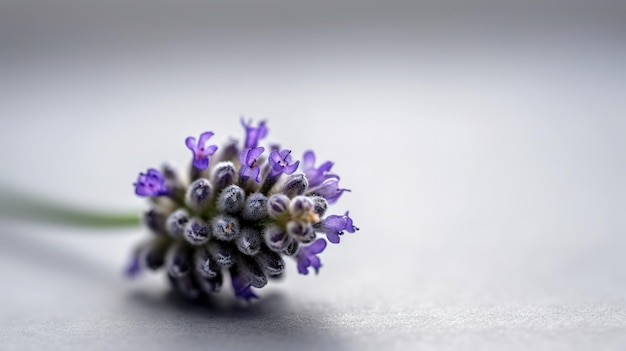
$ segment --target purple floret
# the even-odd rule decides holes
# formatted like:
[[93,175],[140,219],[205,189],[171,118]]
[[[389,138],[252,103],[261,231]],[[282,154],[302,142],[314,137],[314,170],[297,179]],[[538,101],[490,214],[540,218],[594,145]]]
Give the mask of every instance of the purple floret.
[[248,125],[245,121],[242,116],[241,123],[244,128],[246,132],[246,136],[244,148],[249,148],[253,149],[257,147],[259,140],[265,138],[267,134],[268,130],[265,125],[265,121],[261,121],[257,127],[253,127],[251,120]]
[[252,149],[248,148],[245,149],[240,153],[239,160],[241,162],[240,177],[244,179],[253,178],[258,184],[260,181],[260,167],[256,163],[257,160],[264,151],[264,147],[257,147]]
[[336,244],[340,242],[339,235],[343,235],[343,231],[347,231],[349,233],[353,233],[360,229],[353,225],[353,220],[349,216],[349,210],[343,215],[331,215],[326,218],[320,223],[316,225],[316,229],[323,231],[326,235],[327,239],[332,243]]
[[151,168],[152,169],[148,169],[146,173],[140,173],[140,174],[136,183],[134,183],[136,195],[144,197],[153,196],[157,196],[168,195],[169,191],[165,183],[165,179],[162,173],[155,169]]
[[244,284],[239,276],[235,275],[231,275],[231,280],[234,291],[235,291],[235,295],[239,298],[245,299],[247,301],[254,298],[258,299],[258,297],[253,291],[250,284]]
[[187,138],[185,142],[187,147],[192,151],[193,157],[193,166],[201,171],[209,167],[209,156],[213,155],[218,148],[216,145],[211,145],[205,148],[206,142],[215,134],[212,132],[203,132],[200,136],[198,141],[196,145],[196,138],[191,136]]
[[315,168],[315,159],[316,161],[315,153],[310,150],[305,152],[303,156],[303,171],[309,183],[309,187],[315,187],[323,183],[325,180],[333,178],[339,180],[339,176],[334,174],[328,173],[331,169],[334,163],[330,161],[325,162],[317,168]]
[[284,149],[283,151],[274,150],[270,153],[269,160],[270,165],[271,169],[270,173],[272,177],[276,177],[283,173],[290,175],[294,173],[297,169],[299,165],[299,161],[294,162],[296,163],[291,163],[292,158],[290,154],[291,154],[291,150]]
[[307,268],[312,267],[317,275],[321,266],[321,262],[317,254],[323,252],[327,245],[325,239],[318,239],[310,245],[301,247],[297,255],[297,260],[298,270],[299,274],[308,275],[309,272]]
[[345,191],[350,192],[351,190],[343,188],[339,188],[339,178],[332,177],[325,180],[319,185],[316,187],[310,187],[309,193],[318,195],[326,199],[329,204],[334,204]]

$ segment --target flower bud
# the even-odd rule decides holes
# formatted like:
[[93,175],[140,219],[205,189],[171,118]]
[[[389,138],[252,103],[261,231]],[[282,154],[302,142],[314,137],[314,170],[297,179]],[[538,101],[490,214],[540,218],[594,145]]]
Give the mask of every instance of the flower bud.
[[227,161],[225,162],[221,162],[216,165],[211,178],[216,192],[220,191],[226,187],[233,184],[236,175],[236,171],[232,162]]
[[314,207],[313,201],[309,197],[303,196],[295,196],[291,201],[289,207],[290,212],[292,216],[299,216],[313,211]]
[[184,235],[185,239],[191,244],[197,246],[205,244],[210,238],[211,233],[208,224],[201,219],[193,217],[187,224],[185,228]]
[[287,256],[292,256],[296,254],[299,248],[299,244],[297,240],[291,240],[289,244],[286,249],[282,251],[283,254]]
[[271,276],[275,276],[280,274],[284,271],[285,265],[284,261],[279,254],[274,252],[270,250],[264,249],[266,250],[260,250],[258,254],[254,256],[255,259],[260,267],[266,275]]
[[250,257],[246,256],[238,262],[239,275],[243,281],[249,282],[253,287],[257,288],[261,288],[265,286],[268,282],[267,278],[255,260]]
[[155,209],[151,209],[143,214],[143,220],[146,226],[153,232],[157,234],[167,234],[166,223],[167,217],[168,216],[160,212]]
[[270,196],[268,200],[267,205],[268,212],[271,218],[277,219],[288,211],[290,200],[286,195],[282,194],[275,194]]
[[210,278],[204,277],[197,277],[198,284],[203,291],[208,294],[216,293],[220,291],[223,281],[223,276],[221,272],[222,271],[218,271],[215,277]]
[[188,188],[186,194],[185,200],[187,205],[194,210],[200,212],[204,210],[208,205],[211,201],[212,187],[208,179],[203,178],[199,178],[192,183]]
[[239,212],[244,207],[245,194],[244,190],[239,187],[235,185],[230,185],[223,190],[220,194],[217,205],[219,210],[229,214],[233,214]]
[[226,241],[230,241],[234,240],[240,231],[239,221],[234,217],[226,215],[219,215],[214,217],[212,221],[212,231],[214,237],[220,240]]
[[168,247],[157,242],[152,242],[143,250],[142,254],[144,263],[147,268],[152,270],[156,270],[164,265],[165,261],[165,255]]
[[328,207],[328,202],[323,197],[319,196],[313,196],[309,198],[311,198],[314,204],[314,212],[321,218],[325,213]]
[[234,263],[234,259],[235,251],[231,244],[223,242],[216,241],[209,244],[208,249],[211,256],[215,258],[216,262],[221,266],[226,267],[230,267]]
[[287,223],[287,232],[290,236],[303,243],[307,243],[312,242],[315,238],[316,234],[313,228],[310,224],[304,223],[300,221],[291,221]]
[[260,221],[268,217],[267,198],[263,194],[259,193],[252,193],[246,200],[245,205],[243,209],[242,216],[245,220],[252,221]]
[[200,274],[203,277],[207,278],[211,278],[216,277],[220,270],[216,260],[211,256],[209,251],[205,245],[195,250],[194,255],[194,261],[196,272]]
[[189,263],[189,259],[188,250],[181,245],[178,244],[171,247],[168,251],[166,255],[166,269],[168,270],[168,274],[174,278],[182,277],[188,275],[191,270],[191,267]]
[[256,229],[249,227],[243,227],[240,234],[235,240],[235,242],[240,252],[241,252],[247,255],[252,255],[256,254],[259,250],[261,246],[261,241],[262,241],[260,232]]
[[308,186],[308,181],[304,174],[293,174],[288,177],[283,186],[282,192],[288,197],[292,198],[296,196],[304,194]]
[[179,209],[168,216],[166,223],[167,231],[171,236],[175,237],[179,237],[184,235],[185,226],[189,221],[189,216],[187,212],[183,209]]
[[269,248],[276,252],[280,252],[285,249],[286,249],[289,244],[289,237],[286,231],[278,226],[275,225],[271,225],[266,228],[264,235],[265,241]]

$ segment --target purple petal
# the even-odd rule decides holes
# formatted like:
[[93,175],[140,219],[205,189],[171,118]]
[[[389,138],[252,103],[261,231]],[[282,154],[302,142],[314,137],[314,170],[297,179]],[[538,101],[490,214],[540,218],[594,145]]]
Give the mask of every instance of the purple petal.
[[270,155],[269,160],[272,165],[273,166],[282,160],[282,158],[278,150],[276,149],[270,153]]
[[141,271],[141,266],[139,260],[139,256],[138,254],[134,254],[125,270],[125,275],[132,278],[137,276]]
[[263,153],[265,149],[261,146],[262,147],[259,147],[252,149],[251,150],[247,157],[247,159],[248,163],[259,158],[262,153]]
[[326,172],[330,171],[330,170],[334,164],[333,162],[329,161],[328,161],[324,163],[317,169],[317,173],[320,174],[322,174]]
[[185,142],[188,149],[189,148],[195,155],[196,149],[196,138],[191,136],[187,138],[186,138]]
[[206,143],[214,134],[213,132],[208,131],[203,133],[199,136],[198,146],[203,148]]
[[253,149],[248,148],[244,148],[246,149],[242,150],[239,156],[239,160],[242,165],[248,165],[249,167],[248,160],[248,155],[251,153],[249,152]]
[[329,241],[334,244],[336,244],[340,243],[340,238],[338,232],[330,231],[325,233],[328,240]]
[[272,150],[272,152],[270,152],[270,156],[269,160],[272,165],[273,166],[277,164],[281,161],[280,152],[279,154],[278,150]]
[[200,170],[204,170],[204,169],[208,168],[209,162],[208,158],[199,158],[201,159],[195,158],[193,162],[194,167]]
[[299,273],[304,275],[308,275],[308,267],[310,266],[310,262],[309,258],[303,255],[298,255],[297,262],[298,267],[298,271]]
[[310,169],[314,169],[315,161],[315,155],[313,151],[309,150],[310,151],[306,151],[303,155],[303,169],[306,170]]
[[250,178],[254,178],[257,182],[261,181],[259,180],[260,168],[258,167],[250,167],[246,165],[242,165],[240,171],[240,176],[245,179]]
[[334,231],[339,232],[344,230],[346,225],[346,218],[343,217],[345,216],[335,215],[329,215],[323,222],[323,228],[327,231]]
[[321,268],[321,263],[320,258],[314,255],[309,257],[310,265],[312,267],[315,269],[316,274],[318,274],[319,270],[320,266]]
[[294,173],[297,169],[299,165],[299,161],[296,161],[295,163],[288,165],[285,168],[284,166],[283,172],[288,175],[290,175]]
[[217,145],[211,145],[205,149],[204,154],[206,156],[212,155],[217,151],[218,147]]
[[317,254],[323,252],[327,245],[326,241],[323,239],[318,239],[310,245],[305,247],[307,251],[308,252],[312,254]]
[[163,182],[165,179],[162,173],[156,169],[152,168],[151,168],[147,170],[147,175],[151,177],[152,177],[159,182]]
[[285,149],[281,151],[280,152],[280,160],[282,160],[287,163],[290,163],[291,161],[291,150]]

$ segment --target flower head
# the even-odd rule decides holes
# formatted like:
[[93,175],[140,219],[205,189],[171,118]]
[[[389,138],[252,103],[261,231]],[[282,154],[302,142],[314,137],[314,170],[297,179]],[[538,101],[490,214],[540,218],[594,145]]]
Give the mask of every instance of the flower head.
[[317,168],[315,168],[315,159],[316,161],[315,153],[310,150],[305,152],[303,156],[303,171],[309,183],[309,187],[315,187],[321,184],[326,180],[332,178],[336,178],[338,181],[340,177],[334,174],[327,173],[331,170],[333,164],[330,160],[325,162]]
[[187,147],[192,151],[193,157],[193,166],[201,171],[209,167],[209,156],[213,155],[218,148],[216,145],[211,145],[206,148],[206,142],[215,134],[209,131],[201,134],[197,143],[196,142],[196,138],[191,136],[187,138],[185,142]]
[[296,163],[291,163],[292,158],[290,154],[291,154],[291,150],[284,149],[283,151],[273,150],[270,154],[269,161],[271,168],[270,174],[275,177],[283,173],[289,175],[294,173],[297,169],[299,165],[299,161],[294,162]]
[[340,241],[339,235],[342,235],[344,230],[350,233],[353,233],[360,229],[353,225],[353,220],[349,216],[349,211],[346,211],[344,215],[331,215],[315,226],[319,230],[323,231],[326,235],[327,239],[332,243],[339,243]]
[[298,272],[301,274],[306,275],[309,273],[307,268],[312,267],[315,271],[317,275],[321,266],[321,262],[317,254],[323,252],[327,245],[325,239],[319,239],[308,246],[301,246],[296,257],[298,266]]
[[155,169],[151,168],[145,173],[140,173],[140,174],[136,183],[134,183],[135,189],[135,194],[142,197],[153,196],[157,196],[168,195],[169,191],[165,183],[165,179],[162,173]]
[[339,177],[330,177],[325,180],[319,185],[316,187],[311,187],[308,193],[318,195],[326,199],[329,204],[334,204],[345,191],[350,192],[351,190],[343,188],[339,188]]
[[266,137],[268,130],[265,125],[265,121],[261,121],[257,127],[253,127],[251,121],[248,125],[245,121],[242,116],[241,123],[244,128],[246,132],[246,136],[244,148],[256,148],[260,139],[262,139]]
[[[194,300],[219,292],[228,273],[236,297],[249,301],[258,297],[254,290],[263,288],[272,277],[283,276],[285,269],[285,256],[294,258],[300,274],[308,274],[311,267],[317,274],[321,266],[319,255],[325,250],[328,241],[338,244],[341,233],[357,231],[347,211],[344,215],[332,215],[323,219],[329,205],[335,202],[346,189],[338,188],[339,177],[330,173],[332,162],[326,162],[315,168],[315,154],[311,151],[304,153],[304,173],[295,173],[301,161],[292,160],[291,150],[282,150],[275,146],[257,146],[258,142],[268,134],[264,121],[255,128],[241,120],[246,132],[245,148],[241,152],[232,141],[226,142],[220,151],[211,172],[199,172],[209,167],[209,157],[217,151],[217,145],[206,146],[213,132],[202,133],[199,138],[187,137],[186,144],[193,154],[193,162],[187,180],[169,168],[164,168],[162,173],[153,168],[140,175],[135,185],[135,193],[140,196],[156,196],[167,195],[167,199],[150,199],[151,208],[145,216],[145,224],[153,233],[151,239],[137,247],[126,270],[126,275],[135,276],[145,269],[155,270],[163,268],[168,274],[172,288],[184,297]],[[269,151],[268,157],[261,157],[265,150]]]
[[248,148],[244,149],[239,156],[239,160],[241,164],[240,175],[243,179],[253,178],[258,184],[260,181],[260,167],[256,163],[259,156],[266,150],[262,147],[257,147],[252,149]]

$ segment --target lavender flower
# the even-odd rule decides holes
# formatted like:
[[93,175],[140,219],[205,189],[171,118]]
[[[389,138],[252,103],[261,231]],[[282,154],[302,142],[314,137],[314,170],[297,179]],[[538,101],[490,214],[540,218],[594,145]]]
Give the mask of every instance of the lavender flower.
[[274,177],[279,175],[283,173],[290,175],[294,173],[297,169],[299,165],[299,161],[294,162],[296,163],[291,163],[292,158],[290,154],[291,154],[291,150],[284,149],[283,151],[273,150],[270,154],[269,161],[271,168],[270,175]]
[[244,149],[239,156],[239,160],[241,164],[240,175],[241,179],[247,180],[249,178],[253,178],[258,184],[260,181],[260,167],[256,164],[257,160],[264,151],[265,149],[262,147],[257,147],[252,149],[248,148]]
[[253,291],[250,284],[245,284],[239,276],[235,273],[231,273],[231,280],[233,288],[237,297],[244,299],[248,301],[254,298],[258,299],[258,297]]
[[[353,232],[357,230],[348,214],[323,217],[329,204],[335,203],[346,189],[338,187],[339,176],[330,173],[333,162],[325,162],[316,168],[314,151],[304,153],[303,173],[294,174],[301,162],[292,160],[291,151],[272,147],[269,157],[261,157],[266,148],[256,144],[268,134],[264,121],[255,127],[241,120],[246,132],[245,148],[240,153],[232,141],[227,142],[216,157],[217,163],[209,174],[200,171],[209,168],[209,157],[217,151],[217,145],[205,146],[214,133],[208,132],[202,133],[197,141],[192,137],[187,137],[186,144],[193,154],[192,165],[188,179],[181,178],[171,168],[166,168],[163,174],[153,168],[140,174],[135,186],[137,196],[152,197],[167,195],[167,199],[151,198],[151,208],[145,216],[146,227],[154,233],[151,240],[136,249],[126,270],[126,275],[135,276],[145,268],[155,270],[163,267],[167,272],[173,289],[189,300],[219,292],[225,275],[229,274],[235,296],[248,301],[258,297],[253,289],[264,288],[269,278],[284,275],[285,265],[284,257],[291,257],[295,259],[299,273],[307,275],[310,267],[318,272],[321,265],[318,255],[324,251],[328,242],[339,243],[339,237],[344,231]],[[326,239],[318,238],[319,233],[326,234]]]
[[134,254],[131,258],[131,260],[128,264],[125,270],[125,275],[129,277],[134,277],[138,276],[141,271],[140,259],[138,254]]
[[136,183],[134,183],[136,195],[143,197],[150,196],[157,196],[168,195],[169,191],[165,183],[165,179],[162,173],[157,170],[153,168],[149,168],[146,173],[140,173],[140,174]]
[[261,121],[256,128],[252,126],[252,121],[247,125],[245,121],[242,116],[241,121],[242,126],[246,129],[246,138],[244,147],[253,149],[257,147],[259,140],[265,138],[267,134],[268,130],[265,125],[265,121]]
[[303,156],[303,171],[309,183],[309,187],[315,187],[321,184],[328,179],[335,178],[339,181],[339,176],[332,174],[328,173],[331,169],[333,165],[332,161],[327,161],[317,168],[314,167],[316,158],[315,153],[310,150],[305,152]]
[[319,186],[312,188],[308,191],[308,194],[317,195],[325,198],[328,204],[334,204],[345,191],[349,192],[352,190],[341,188],[339,188],[339,178],[331,177],[322,182]]
[[187,147],[192,151],[193,157],[193,165],[196,169],[201,170],[208,168],[209,164],[209,156],[213,155],[217,151],[218,147],[216,145],[212,145],[205,147],[206,142],[215,134],[209,131],[201,134],[197,143],[195,137],[191,136],[187,138],[185,142]]
[[344,230],[350,233],[353,233],[360,229],[353,225],[353,220],[349,216],[349,211],[346,211],[344,215],[332,215],[328,216],[325,220],[315,225],[315,229],[319,230],[325,233],[327,238],[330,242],[335,244],[340,242],[339,235],[342,235]]
[[309,272],[307,268],[312,267],[317,275],[321,266],[321,262],[317,254],[323,252],[327,245],[325,239],[319,239],[308,246],[301,246],[296,256],[297,263],[298,267],[299,274],[308,275]]

